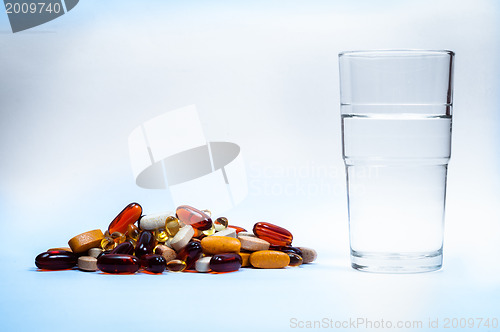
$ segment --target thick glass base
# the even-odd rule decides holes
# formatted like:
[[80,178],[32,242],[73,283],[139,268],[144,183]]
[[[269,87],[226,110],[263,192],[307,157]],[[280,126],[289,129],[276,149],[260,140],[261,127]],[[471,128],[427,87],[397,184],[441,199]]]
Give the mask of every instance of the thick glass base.
[[351,249],[351,264],[354,269],[362,271],[378,273],[417,273],[428,272],[438,270],[442,267],[442,249],[433,252],[413,253],[376,253],[358,252]]

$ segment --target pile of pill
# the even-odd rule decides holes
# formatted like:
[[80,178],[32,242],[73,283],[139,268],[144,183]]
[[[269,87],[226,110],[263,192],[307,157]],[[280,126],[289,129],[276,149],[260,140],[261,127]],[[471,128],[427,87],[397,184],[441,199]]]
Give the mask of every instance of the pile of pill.
[[265,222],[259,222],[254,225],[252,233],[238,226],[229,225],[226,217],[220,217],[212,221],[210,211],[197,209],[188,205],[179,206],[176,211],[150,215],[143,215],[141,206],[137,203],[131,203],[124,208],[113,220],[104,234],[98,229],[79,234],[68,241],[69,247],[51,249],[38,255],[34,262],[39,269],[50,270],[72,269],[76,266],[83,271],[100,271],[113,274],[132,274],[140,270],[146,273],[160,274],[167,270],[173,272],[191,271],[219,273],[236,271],[243,267],[251,267],[265,269],[283,268],[313,262],[317,255],[315,249],[291,246],[293,236],[287,229]]

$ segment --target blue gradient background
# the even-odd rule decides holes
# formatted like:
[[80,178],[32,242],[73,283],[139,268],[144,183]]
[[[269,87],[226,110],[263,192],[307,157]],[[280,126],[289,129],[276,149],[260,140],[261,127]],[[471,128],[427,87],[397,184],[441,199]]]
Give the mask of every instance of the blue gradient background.
[[[500,317],[500,225],[499,102],[500,2],[491,0],[357,1],[81,1],[72,11],[47,24],[12,35],[6,14],[0,14],[0,192],[2,239],[0,282],[0,314],[2,331],[168,330],[273,331],[298,330],[290,328],[290,319],[307,320],[365,318],[373,320],[420,320],[453,318]],[[444,268],[439,272],[416,275],[373,275],[350,270],[344,170],[341,156],[337,53],[344,50],[391,48],[450,49],[456,52],[452,161],[449,167]],[[145,190],[136,186],[129,166],[127,139],[133,127],[157,115],[190,104],[197,104],[208,141],[233,141],[241,146],[248,173],[249,195],[241,205],[224,213],[232,223],[251,228],[254,222],[265,220],[285,226],[295,234],[294,244],[318,248],[318,263],[299,268],[274,271],[247,270],[225,275],[183,274],[112,276],[74,271],[36,272],[33,257],[50,247],[66,245],[68,238],[90,229],[103,228],[130,201],[140,202],[147,213],[175,208],[167,191]]]

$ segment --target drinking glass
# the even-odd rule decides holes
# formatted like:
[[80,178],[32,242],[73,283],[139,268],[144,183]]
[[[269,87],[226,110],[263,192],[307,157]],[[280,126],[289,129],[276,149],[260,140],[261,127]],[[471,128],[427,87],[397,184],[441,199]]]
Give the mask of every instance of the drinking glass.
[[341,114],[343,153],[346,171],[351,259],[352,267],[362,271],[393,273],[425,272],[440,269],[442,265],[444,224],[447,171],[451,148],[453,72],[454,52],[445,50],[389,50],[385,51],[352,51],[339,53]]

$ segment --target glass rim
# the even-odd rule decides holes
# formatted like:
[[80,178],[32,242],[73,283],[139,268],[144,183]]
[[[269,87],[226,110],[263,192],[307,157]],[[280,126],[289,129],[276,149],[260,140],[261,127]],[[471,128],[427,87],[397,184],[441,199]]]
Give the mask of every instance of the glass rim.
[[450,50],[432,50],[410,49],[388,49],[386,50],[365,50],[343,51],[338,54],[339,57],[350,57],[369,58],[378,57],[376,58],[389,57],[414,57],[437,56],[442,56],[444,55],[452,57],[456,54]]

